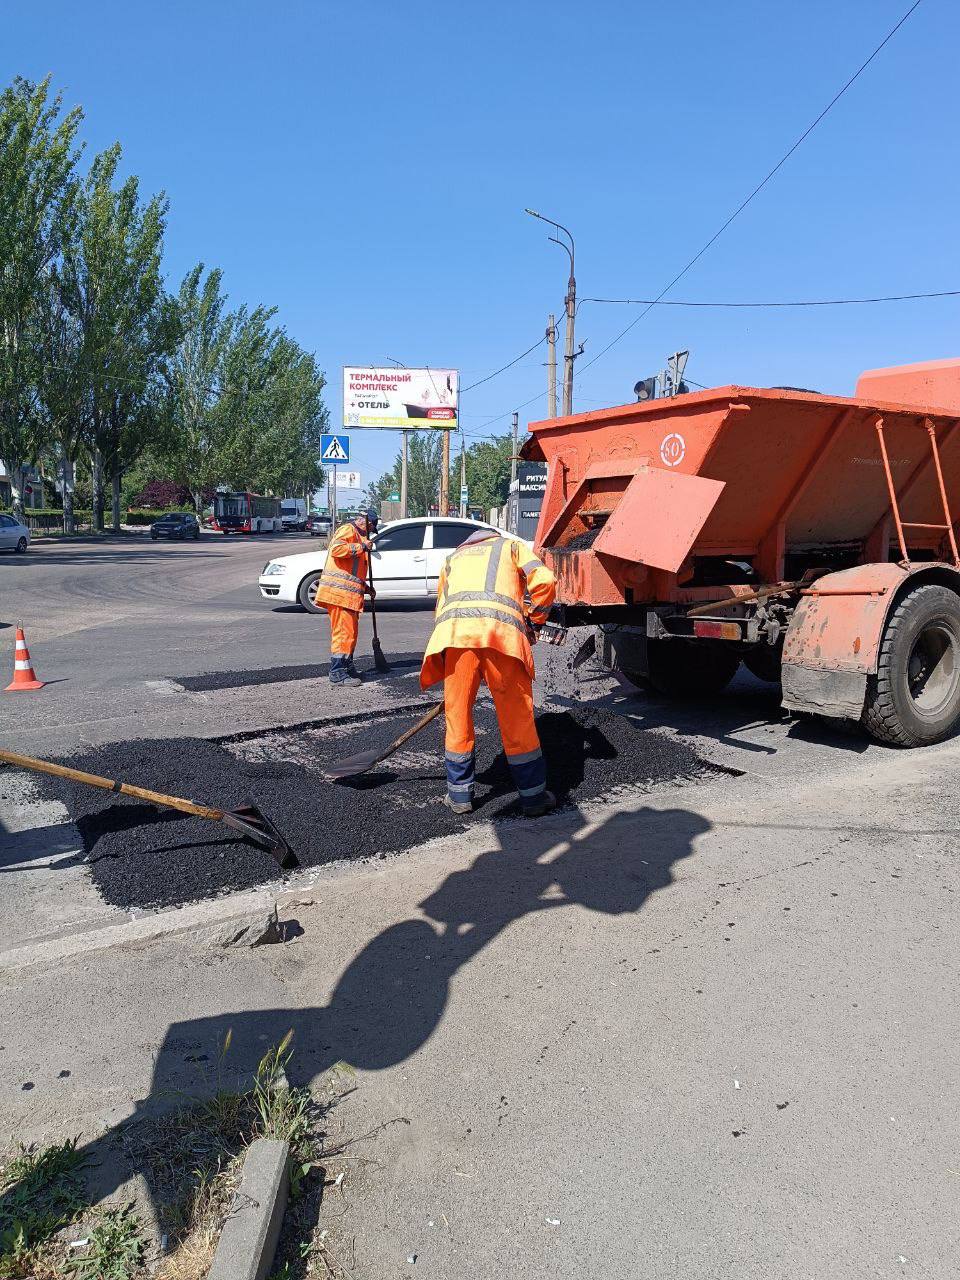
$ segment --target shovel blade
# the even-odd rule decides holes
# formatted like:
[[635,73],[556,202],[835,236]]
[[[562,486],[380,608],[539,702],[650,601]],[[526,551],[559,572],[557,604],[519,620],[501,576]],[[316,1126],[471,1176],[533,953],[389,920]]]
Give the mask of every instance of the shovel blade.
[[571,663],[571,670],[576,670],[595,654],[596,650],[596,635],[594,632],[585,640],[578,650]]
[[267,850],[282,868],[287,869],[299,867],[299,861],[287,842],[277,829],[255,804],[249,802],[223,814],[222,821],[256,845]]
[[376,764],[382,757],[382,751],[377,747],[344,759],[333,762],[324,768],[324,774],[330,780],[341,780],[361,775]]

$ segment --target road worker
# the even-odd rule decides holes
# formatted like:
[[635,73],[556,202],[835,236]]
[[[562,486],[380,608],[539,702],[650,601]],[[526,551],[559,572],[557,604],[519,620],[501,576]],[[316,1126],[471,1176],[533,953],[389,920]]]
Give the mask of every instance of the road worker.
[[364,596],[375,594],[369,582],[369,554],[373,545],[370,535],[376,532],[378,521],[377,511],[370,509],[336,528],[330,542],[326,562],[319,581],[315,599],[329,613],[331,628],[331,655],[329,675],[331,684],[352,687],[361,684],[361,678],[354,665],[353,656],[358,637],[359,617],[364,607]]
[[446,724],[445,755],[447,786],[446,805],[459,815],[472,810],[475,776],[475,736],[473,706],[481,683],[487,684],[493,699],[505,752],[525,815],[538,817],[556,806],[555,797],[547,790],[545,764],[534,719],[532,684],[534,666],[531,645],[536,639],[537,629],[545,623],[557,589],[554,576],[523,541],[491,529],[478,529],[448,557],[439,577],[435,623],[422,666],[420,682],[423,689],[443,681]]

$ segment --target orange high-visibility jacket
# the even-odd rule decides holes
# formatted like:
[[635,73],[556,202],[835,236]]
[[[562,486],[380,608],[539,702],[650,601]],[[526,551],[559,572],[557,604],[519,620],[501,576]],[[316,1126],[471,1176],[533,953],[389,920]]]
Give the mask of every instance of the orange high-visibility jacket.
[[368,554],[365,548],[363,536],[352,523],[346,523],[337,528],[329,545],[327,558],[317,589],[316,600],[318,604],[339,606],[358,613],[362,612],[364,607],[364,592],[368,571]]
[[[480,541],[470,541],[455,550],[446,561],[439,578],[435,625],[423,660],[420,683],[423,689],[444,680],[444,651],[448,648],[478,649],[489,648],[520,659],[532,679],[535,671],[527,621],[539,626],[545,622],[557,591],[554,575],[520,539],[500,534]],[[530,600],[529,610],[525,604],[525,594]]]

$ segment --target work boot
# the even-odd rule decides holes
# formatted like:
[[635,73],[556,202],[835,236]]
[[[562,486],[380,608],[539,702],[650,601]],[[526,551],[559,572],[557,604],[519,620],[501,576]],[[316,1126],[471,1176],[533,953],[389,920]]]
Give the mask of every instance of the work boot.
[[346,655],[332,654],[329,672],[329,680],[332,685],[355,687],[362,683],[359,677],[351,674],[350,667],[350,658]]
[[540,797],[529,803],[523,803],[523,812],[524,816],[532,818],[543,816],[556,808],[556,798],[552,792],[545,790]]
[[351,678],[358,683],[363,683],[363,677],[359,671],[355,667],[352,655],[348,658],[347,667],[348,674]]
[[472,800],[465,802],[455,802],[449,794],[444,797],[443,802],[455,815],[462,816],[471,813],[473,809],[473,805]]

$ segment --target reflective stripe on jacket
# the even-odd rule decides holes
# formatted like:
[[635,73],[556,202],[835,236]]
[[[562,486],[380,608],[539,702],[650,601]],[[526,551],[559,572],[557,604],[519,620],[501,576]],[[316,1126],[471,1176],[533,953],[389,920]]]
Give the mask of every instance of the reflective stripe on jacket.
[[360,613],[364,607],[364,589],[367,581],[368,567],[368,556],[364,544],[364,539],[353,523],[347,523],[337,528],[329,545],[327,559],[319,581],[316,597],[317,604],[339,606]]
[[[554,575],[524,543],[514,537],[498,535],[461,545],[447,559],[439,577],[435,625],[427,647],[421,671],[421,687],[425,688],[444,680],[444,652],[447,648],[470,649],[492,649],[519,659],[532,679],[535,671],[526,618],[536,625],[545,623],[557,589]],[[525,604],[525,596],[529,596],[529,609]]]

